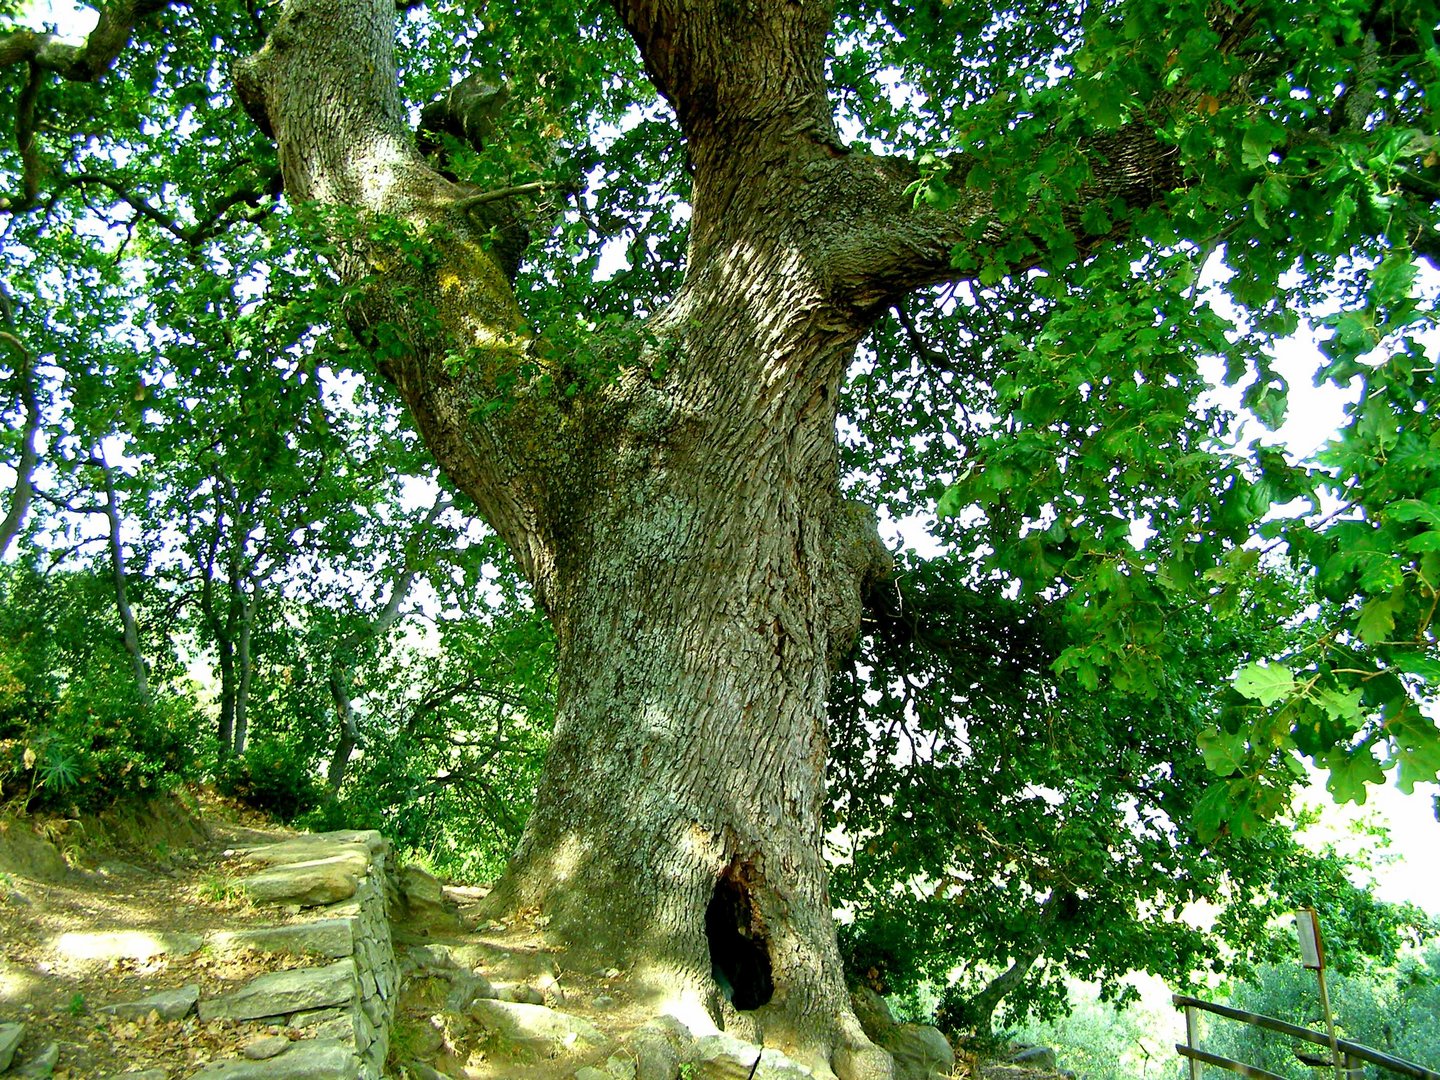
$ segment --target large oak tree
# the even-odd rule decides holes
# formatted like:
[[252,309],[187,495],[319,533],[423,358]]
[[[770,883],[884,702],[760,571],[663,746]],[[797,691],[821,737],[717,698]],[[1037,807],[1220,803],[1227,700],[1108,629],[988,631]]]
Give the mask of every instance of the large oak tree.
[[[346,290],[340,317],[397,389],[441,468],[506,542],[554,626],[558,647],[557,726],[533,816],[492,901],[497,909],[538,913],[570,949],[627,967],[634,983],[696,1028],[717,1020],[849,1080],[890,1074],[849,1008],[821,854],[830,678],[855,641],[868,595],[890,572],[871,509],[847,498],[847,482],[901,508],[970,509],[975,570],[1066,601],[1081,639],[1056,665],[1093,689],[1106,677],[1143,694],[1167,602],[1228,604],[1260,561],[1240,546],[1272,504],[1331,483],[1347,502],[1335,516],[1269,527],[1317,572],[1331,623],[1310,652],[1246,671],[1245,706],[1208,738],[1207,756],[1228,779],[1203,811],[1209,834],[1270,802],[1294,748],[1331,765],[1347,793],[1395,763],[1404,782],[1434,778],[1439,740],[1414,701],[1437,666],[1433,628],[1440,528],[1430,397],[1435,367],[1413,330],[1429,318],[1416,296],[1413,257],[1435,251],[1435,10],[1423,0],[1334,1],[1311,13],[1281,2],[968,5],[638,0],[402,15],[391,0],[305,0],[195,14],[134,0],[108,5],[83,44],[20,28],[0,36],[0,65],[17,71],[8,213],[40,219],[66,197],[103,197],[190,248],[267,212],[277,179]],[[1202,356],[1220,353],[1261,419],[1279,422],[1287,389],[1261,346],[1331,296],[1348,306],[1334,324],[1325,377],[1365,384],[1347,453],[1316,473],[1259,444],[1244,458],[1214,452],[1225,423],[1200,406]],[[1244,317],[1232,326],[1202,300],[1196,275],[1219,248]],[[868,408],[856,392],[914,369],[942,401],[927,415],[918,390]],[[110,149],[94,152],[82,84],[110,78]],[[630,237],[631,278],[595,276],[585,259],[615,235]],[[519,275],[526,241],[551,221],[579,255],[552,245]],[[467,53],[506,68],[509,88],[461,69]],[[842,470],[841,409],[848,450],[871,450],[857,475]],[[147,123],[153,94],[168,104],[167,124]],[[572,200],[536,214],[532,198]]]

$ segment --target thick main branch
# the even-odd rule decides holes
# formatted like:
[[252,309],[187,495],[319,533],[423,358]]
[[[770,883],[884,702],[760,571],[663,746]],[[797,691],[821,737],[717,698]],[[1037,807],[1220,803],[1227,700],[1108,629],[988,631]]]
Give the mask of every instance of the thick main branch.
[[101,9],[97,25],[81,44],[67,40],[54,34],[23,30],[0,34],[0,67],[27,62],[72,81],[88,82],[96,80],[110,68],[127,45],[138,23],[168,6],[174,0],[120,0]]
[[348,321],[376,351],[381,371],[396,384],[439,463],[502,535],[544,598],[557,545],[554,510],[556,471],[586,458],[574,449],[573,413],[541,390],[553,365],[542,342],[527,330],[505,271],[488,245],[489,228],[477,190],[453,183],[431,167],[416,147],[399,93],[394,48],[394,4],[384,0],[291,0],[262,51],[235,66],[239,100],[277,141],[286,194],[292,201],[316,205],[336,247],[338,271],[359,287]]

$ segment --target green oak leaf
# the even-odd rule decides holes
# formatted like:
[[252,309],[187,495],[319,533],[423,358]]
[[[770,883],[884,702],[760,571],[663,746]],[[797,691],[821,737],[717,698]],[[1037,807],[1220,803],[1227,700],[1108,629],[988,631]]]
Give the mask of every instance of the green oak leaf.
[[1287,667],[1281,664],[1263,665],[1259,663],[1251,663],[1242,668],[1234,678],[1235,689],[1244,696],[1257,701],[1262,705],[1273,705],[1295,693],[1297,686],[1294,673]]

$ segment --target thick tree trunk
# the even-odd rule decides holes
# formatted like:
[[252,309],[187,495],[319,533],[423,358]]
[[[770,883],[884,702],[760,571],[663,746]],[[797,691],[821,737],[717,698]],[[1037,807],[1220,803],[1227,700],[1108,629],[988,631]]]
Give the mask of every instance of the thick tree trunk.
[[[755,42],[759,98],[720,93],[754,112],[719,124],[702,109],[686,121],[710,129],[691,143],[697,166],[691,267],[679,296],[643,328],[648,348],[601,388],[572,395],[548,394],[540,373],[566,378],[565,360],[526,334],[507,279],[466,211],[467,192],[434,173],[416,153],[395,91],[392,6],[382,0],[291,0],[265,48],[236,69],[240,100],[277,139],[290,197],[335,204],[407,226],[427,258],[406,257],[380,229],[336,227],[343,273],[366,284],[352,320],[363,334],[382,324],[402,342],[382,360],[442,466],[506,540],[554,622],[560,649],[557,725],[536,808],[494,904],[545,913],[551,933],[576,952],[626,969],[654,1003],[702,1031],[719,1022],[846,1080],[889,1077],[890,1059],[866,1040],[850,1005],[838,956],[821,843],[828,676],[858,630],[862,581],[888,562],[869,515],[839,498],[835,426],[838,386],[869,317],[817,253],[834,188],[816,182],[835,155],[828,142],[822,66],[815,58],[766,65],[761,48],[822,44],[828,17],[821,6],[778,6]],[[739,46],[730,27],[711,43],[719,51]]]
[[[833,384],[816,388],[813,407],[792,420],[743,404],[758,364],[794,362],[799,352],[848,354],[854,342],[776,318],[779,341],[765,342],[732,300],[704,305],[714,323],[699,338],[717,352],[704,365],[717,373],[685,439],[651,453],[612,488],[584,530],[578,557],[563,563],[550,592],[560,648],[558,722],[534,813],[495,902],[517,909],[540,908],[563,939],[609,963],[621,963],[694,1028],[723,1017],[727,1026],[823,1067],[836,1049],[859,1046],[848,1017],[821,848],[828,684],[832,655],[848,646],[858,625],[858,578],[879,554],[865,539],[865,519],[836,498]],[[787,313],[794,297],[772,295],[762,309]],[[746,327],[725,336],[724,323]]]

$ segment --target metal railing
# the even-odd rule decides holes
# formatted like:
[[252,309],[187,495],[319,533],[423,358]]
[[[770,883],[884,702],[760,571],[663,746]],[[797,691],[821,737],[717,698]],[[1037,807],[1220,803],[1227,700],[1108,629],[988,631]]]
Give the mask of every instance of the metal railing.
[[[1197,998],[1177,994],[1172,997],[1173,1004],[1185,1011],[1186,1043],[1176,1045],[1177,1052],[1189,1062],[1189,1080],[1200,1080],[1204,1065],[1210,1065],[1234,1072],[1251,1080],[1286,1080],[1276,1073],[1199,1050],[1199,1012],[1205,1012],[1285,1035],[1323,1047],[1328,1056],[1319,1064],[1331,1067],[1332,1040],[1330,1036],[1274,1018],[1204,1001]],[[1364,1045],[1343,1039],[1335,1039],[1332,1051],[1340,1055],[1339,1069],[1348,1080],[1361,1080],[1364,1064],[1372,1064],[1410,1080],[1440,1080],[1440,1073]]]

